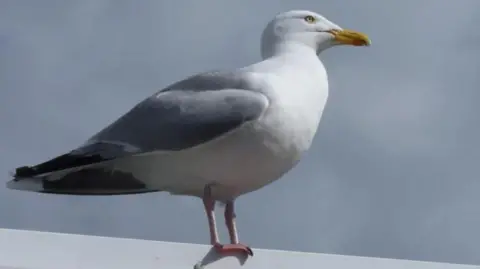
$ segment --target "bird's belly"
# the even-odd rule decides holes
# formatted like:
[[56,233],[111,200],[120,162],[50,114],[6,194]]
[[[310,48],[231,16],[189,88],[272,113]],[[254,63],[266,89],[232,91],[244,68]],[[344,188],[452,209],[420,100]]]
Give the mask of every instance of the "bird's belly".
[[217,199],[226,201],[234,199],[240,195],[259,189],[277,179],[293,167],[298,161],[298,154],[285,146],[278,144],[277,138],[264,126],[260,125],[256,123],[249,123],[225,136],[193,148],[175,152],[159,152],[123,160],[117,165],[117,169],[130,171],[137,178],[146,183],[149,187],[175,194],[198,196],[202,196],[205,185],[212,184],[213,194]]

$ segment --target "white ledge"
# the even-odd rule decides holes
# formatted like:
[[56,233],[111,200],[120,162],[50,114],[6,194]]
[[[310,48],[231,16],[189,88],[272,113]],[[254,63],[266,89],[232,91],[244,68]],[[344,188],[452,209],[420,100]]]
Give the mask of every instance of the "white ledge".
[[82,269],[127,269],[174,269],[193,268],[224,269],[243,268],[247,269],[302,268],[337,269],[357,268],[374,269],[468,269],[479,268],[478,266],[388,259],[309,253],[258,249],[254,249],[254,256],[247,259],[233,256],[220,258],[211,251],[210,246],[205,245],[174,243],[168,242],[80,235],[18,230],[0,229],[0,269],[67,269],[71,268]]

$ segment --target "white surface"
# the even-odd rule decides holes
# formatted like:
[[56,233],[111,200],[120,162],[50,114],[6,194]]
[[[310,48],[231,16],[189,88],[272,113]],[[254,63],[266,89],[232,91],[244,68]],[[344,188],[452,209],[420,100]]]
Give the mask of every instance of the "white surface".
[[255,256],[247,259],[242,268],[241,259],[232,256],[219,259],[210,251],[210,247],[205,245],[187,244],[132,239],[77,235],[18,230],[0,229],[0,269],[107,269],[111,268],[120,269],[128,268],[141,269],[155,269],[166,268],[170,269],[201,268],[200,264],[209,269],[231,269],[235,268],[256,269],[300,268],[341,269],[354,268],[377,269],[454,269],[480,268],[480,266],[461,265],[374,258],[283,251],[254,249]]

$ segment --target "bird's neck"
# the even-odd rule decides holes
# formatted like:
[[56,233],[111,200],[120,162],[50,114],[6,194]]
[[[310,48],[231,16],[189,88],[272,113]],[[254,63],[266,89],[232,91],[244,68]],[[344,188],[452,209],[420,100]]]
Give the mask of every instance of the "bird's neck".
[[[323,68],[323,66],[318,56],[313,48],[304,44],[296,42],[280,42],[282,43],[277,43],[273,46],[270,49],[269,57],[265,57],[267,54],[262,55],[264,56],[264,60],[262,65],[269,66],[270,73],[274,70],[284,72],[289,72],[288,69],[290,68],[296,71],[294,73],[301,72],[310,72],[317,69],[318,67]],[[275,65],[275,68],[271,67]]]
[[274,57],[312,57],[317,58],[316,51],[311,47],[305,44],[299,42],[287,41],[279,42],[271,45],[268,49],[263,52],[263,58],[266,59]]
[[247,70],[253,70],[257,72],[278,73],[286,73],[289,75],[314,72],[319,70],[323,73],[324,68],[314,49],[304,44],[292,42],[283,42],[281,43],[277,43],[267,49],[264,46],[262,53],[263,61],[254,64],[246,67]]

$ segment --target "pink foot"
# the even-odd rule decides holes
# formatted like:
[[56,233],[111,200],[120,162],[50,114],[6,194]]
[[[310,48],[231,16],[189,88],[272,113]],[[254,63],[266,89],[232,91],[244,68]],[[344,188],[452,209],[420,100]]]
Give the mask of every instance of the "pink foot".
[[251,248],[245,245],[241,244],[229,244],[223,245],[218,243],[214,245],[215,250],[216,248],[217,253],[222,254],[241,253],[247,254],[248,255],[253,256],[253,252]]

